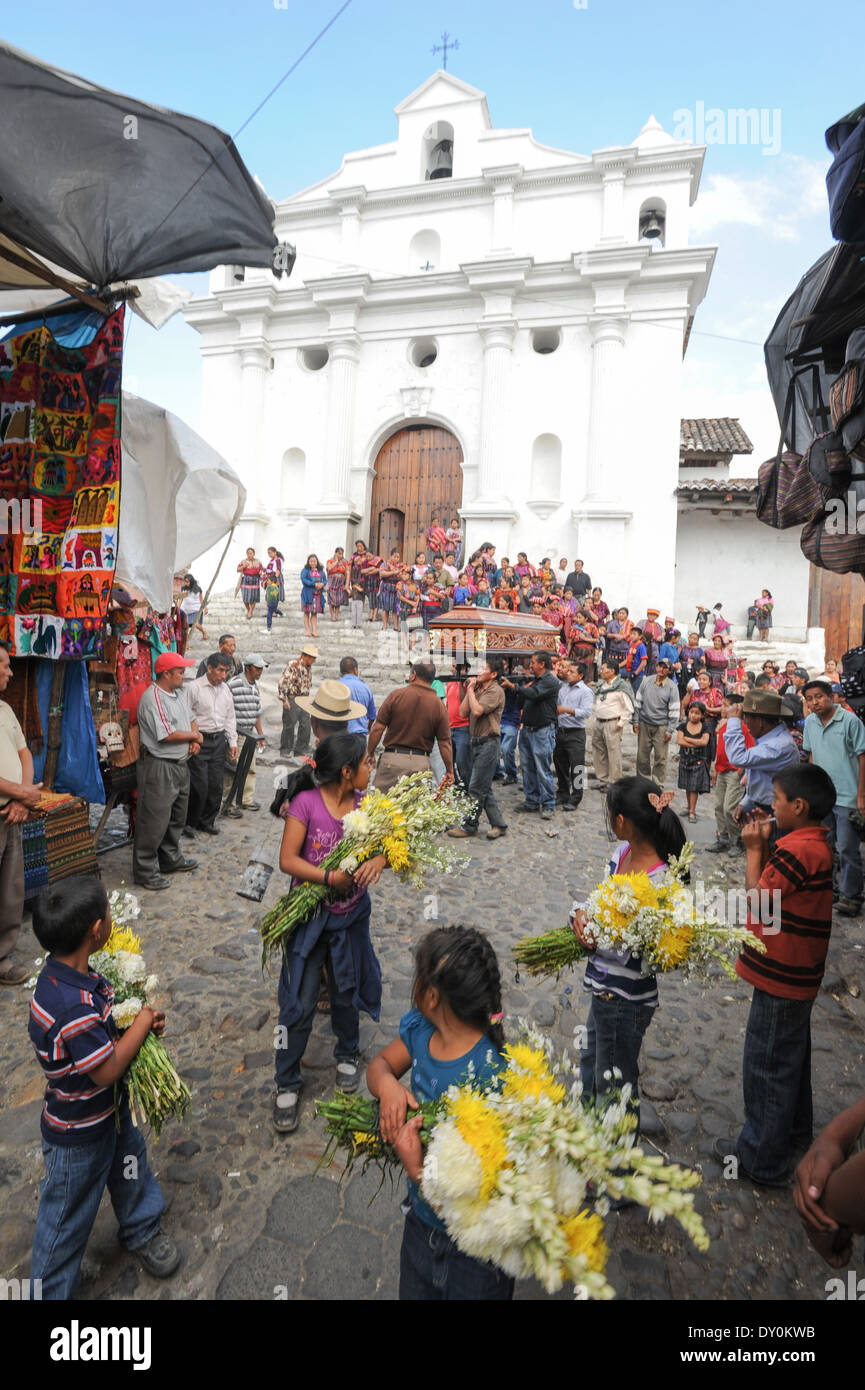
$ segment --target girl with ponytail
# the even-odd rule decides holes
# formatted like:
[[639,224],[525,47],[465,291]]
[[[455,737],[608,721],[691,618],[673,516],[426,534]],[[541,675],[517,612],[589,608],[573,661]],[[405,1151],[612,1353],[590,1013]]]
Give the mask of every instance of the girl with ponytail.
[[[410,1208],[405,1223],[400,1263],[400,1300],[507,1300],[513,1297],[514,1281],[493,1266],[463,1255],[449,1238],[444,1225],[418,1191],[424,1160],[418,1132],[422,1117],[405,1117],[422,1100],[438,1099],[452,1085],[464,1084],[470,1076],[483,1083],[505,1066],[500,974],[497,958],[486,936],[471,927],[455,925],[432,930],[423,937],[416,950],[412,1008],[400,1021],[399,1036],[379,1053],[367,1069],[367,1087],[379,1101],[382,1138],[396,1148],[408,1175]],[[410,1071],[411,1091],[398,1079]]]
[[[638,1062],[642,1041],[659,1001],[656,975],[644,972],[641,958],[624,953],[594,951],[595,942],[582,907],[576,904],[571,918],[576,937],[592,952],[587,961],[583,987],[591,996],[585,1047],[580,1055],[584,1097],[598,1101],[623,1084],[632,1085],[632,1105],[639,1123]],[[664,793],[654,781],[637,775],[619,779],[606,791],[607,826],[622,844],[608,864],[608,874],[647,874],[652,881],[664,877],[669,857],[680,853],[687,839],[678,815],[668,806],[675,793]]]

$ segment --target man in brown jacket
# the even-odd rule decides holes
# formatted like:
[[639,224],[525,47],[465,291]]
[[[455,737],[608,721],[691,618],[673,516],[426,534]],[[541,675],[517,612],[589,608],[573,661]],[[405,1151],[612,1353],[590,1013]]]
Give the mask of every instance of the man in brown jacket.
[[368,736],[368,751],[372,756],[384,736],[384,751],[379,760],[375,778],[375,788],[386,792],[404,775],[430,769],[430,755],[434,742],[438,743],[448,780],[453,781],[453,762],[450,730],[445,705],[432,688],[432,682],[435,678],[435,665],[430,661],[419,661],[412,666],[407,686],[388,695],[379,710]]

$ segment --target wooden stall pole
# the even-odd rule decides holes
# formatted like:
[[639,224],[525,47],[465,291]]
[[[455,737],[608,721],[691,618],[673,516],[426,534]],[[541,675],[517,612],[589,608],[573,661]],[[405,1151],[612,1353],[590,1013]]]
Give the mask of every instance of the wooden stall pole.
[[42,780],[46,790],[52,790],[58,762],[61,743],[61,729],[64,691],[66,675],[66,663],[58,660],[54,664],[50,694],[46,743],[46,757]]

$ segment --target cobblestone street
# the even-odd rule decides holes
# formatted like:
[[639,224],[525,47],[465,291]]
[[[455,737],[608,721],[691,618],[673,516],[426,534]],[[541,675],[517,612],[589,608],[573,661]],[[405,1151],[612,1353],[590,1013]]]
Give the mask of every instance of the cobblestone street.
[[[106,1198],[87,1252],[80,1296],[85,1299],[389,1299],[397,1296],[402,1191],[384,1186],[371,1204],[378,1178],[357,1174],[341,1185],[337,1167],[315,1174],[325,1140],[311,1102],[332,1092],[335,1077],[329,1019],[319,1015],[308,1054],[301,1126],[290,1138],[277,1138],[270,1125],[276,980],[261,973],[256,928],[261,909],[234,893],[251,850],[262,838],[276,844],[280,831],[266,810],[271,768],[259,772],[260,813],[221,823],[221,837],[194,843],[200,870],[175,880],[166,894],[140,893],[142,947],[164,990],[168,1045],[194,1093],[188,1124],[170,1123],[149,1155],[171,1205],[164,1228],[182,1244],[181,1271],[166,1285],[149,1278],[117,1244],[113,1215]],[[648,1033],[642,1059],[644,1129],[662,1154],[704,1170],[704,1187],[697,1200],[713,1242],[707,1255],[700,1255],[674,1225],[650,1227],[638,1208],[610,1217],[611,1281],[621,1299],[823,1299],[830,1270],[812,1253],[795,1216],[790,1195],[724,1179],[710,1156],[714,1138],[736,1133],[741,1120],[741,1056],[750,989],[720,980],[705,992],[672,977],[661,980],[661,1005]],[[599,793],[589,788],[577,814],[557,814],[552,822],[511,814],[520,790],[498,789],[510,832],[499,842],[471,841],[471,870],[436,883],[438,920],[471,923],[488,932],[499,954],[505,982],[506,1022],[527,1016],[564,1047],[586,1016],[579,971],[552,983],[516,982],[508,948],[523,933],[562,924],[572,900],[598,882],[609,849]],[[0,1273],[26,1276],[41,1172],[39,1121],[43,1083],[27,1037],[27,993],[6,989],[0,1002]],[[861,1093],[865,1031],[863,922],[836,918],[826,978],[813,1012],[815,1121],[819,1125]],[[386,876],[373,891],[373,937],[385,977],[381,1023],[361,1022],[365,1059],[397,1034],[398,1019],[409,1006],[413,946],[425,929],[424,899]],[[695,877],[741,887],[742,861],[700,853]],[[101,859],[107,889],[131,882],[131,852],[125,847]],[[709,797],[703,797],[693,837],[704,847],[715,837]],[[18,958],[27,961],[41,954],[27,924]],[[537,1284],[519,1285],[521,1300],[547,1297]],[[276,873],[263,906],[268,907],[284,886]]]

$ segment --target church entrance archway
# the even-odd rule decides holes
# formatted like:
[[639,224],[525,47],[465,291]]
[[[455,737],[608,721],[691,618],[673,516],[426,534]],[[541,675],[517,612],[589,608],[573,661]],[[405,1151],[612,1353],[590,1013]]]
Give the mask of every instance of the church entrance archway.
[[385,442],[375,459],[370,519],[370,543],[384,556],[392,545],[399,546],[403,557],[411,562],[418,551],[425,550],[425,533],[434,514],[446,528],[462,503],[462,451],[456,437],[447,429],[430,425],[411,425],[401,429]]

